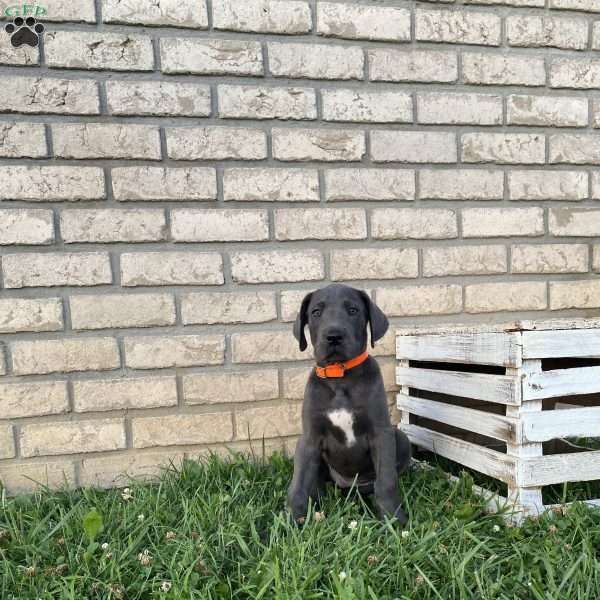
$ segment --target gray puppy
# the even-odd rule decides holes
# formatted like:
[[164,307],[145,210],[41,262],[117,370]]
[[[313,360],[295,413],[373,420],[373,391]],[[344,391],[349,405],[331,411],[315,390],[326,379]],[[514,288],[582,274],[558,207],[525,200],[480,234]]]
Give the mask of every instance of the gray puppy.
[[298,443],[295,455],[293,479],[288,491],[288,505],[295,520],[300,523],[304,522],[310,498],[317,503],[327,481],[332,481],[340,488],[356,487],[360,493],[373,494],[380,516],[396,517],[401,524],[406,524],[407,517],[401,507],[397,486],[399,474],[406,468],[410,460],[410,443],[406,435],[391,425],[381,372],[376,361],[367,354],[367,326],[370,326],[372,345],[386,333],[389,323],[382,311],[373,303],[365,292],[341,284],[334,284],[307,295],[303,300],[294,327],[294,334],[302,351],[307,348],[304,326],[308,325],[317,365],[309,377],[305,391],[302,414],[303,433]]

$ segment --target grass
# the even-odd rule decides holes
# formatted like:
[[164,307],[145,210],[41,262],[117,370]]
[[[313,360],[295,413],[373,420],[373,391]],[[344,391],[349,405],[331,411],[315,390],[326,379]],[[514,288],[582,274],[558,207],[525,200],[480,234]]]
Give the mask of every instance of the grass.
[[289,459],[277,455],[267,460],[249,460],[238,455],[227,461],[213,457],[201,463],[187,462],[180,471],[167,471],[157,485],[131,484],[128,495],[121,490],[44,491],[32,496],[0,500],[0,599],[55,599],[296,599],[337,598],[345,600],[414,599],[591,599],[600,598],[600,512],[577,504],[564,515],[551,515],[526,522],[522,528],[508,527],[499,516],[484,515],[479,498],[471,494],[471,476],[465,473],[456,484],[447,480],[439,469],[411,471],[403,476],[400,487],[412,520],[404,531],[373,518],[367,505],[358,498],[349,500],[332,489],[320,509],[326,516],[319,521],[312,511],[303,529],[291,524],[282,509],[292,469]]

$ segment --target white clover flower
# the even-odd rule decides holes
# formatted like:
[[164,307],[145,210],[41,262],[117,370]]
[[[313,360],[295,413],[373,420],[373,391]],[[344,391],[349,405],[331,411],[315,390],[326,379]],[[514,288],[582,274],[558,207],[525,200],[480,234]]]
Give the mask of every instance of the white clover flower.
[[500,532],[501,529],[499,525],[495,524],[493,527],[493,531],[496,533]]
[[172,587],[172,583],[168,581],[163,581],[161,585],[161,591],[166,593],[170,591]]
[[345,571],[341,571],[339,574],[339,577],[340,581],[344,581],[347,577],[347,575]]
[[145,549],[142,553],[138,554],[138,559],[142,566],[149,566],[152,562],[154,557],[150,554],[149,550]]
[[403,530],[401,534],[401,537],[404,539],[408,538],[410,536],[410,532],[407,530]]
[[101,547],[102,550],[105,551],[109,548],[109,544],[106,542],[102,544]]
[[139,514],[137,518],[139,522],[143,522],[145,520],[145,516],[143,514]]
[[133,497],[131,494],[130,488],[125,488],[122,492],[122,494],[121,495],[123,500],[128,501],[134,498]]
[[353,530],[357,528],[358,524],[358,523],[355,519],[348,524],[348,529]]
[[324,520],[325,518],[325,513],[323,512],[316,511],[314,514],[314,520],[318,522]]

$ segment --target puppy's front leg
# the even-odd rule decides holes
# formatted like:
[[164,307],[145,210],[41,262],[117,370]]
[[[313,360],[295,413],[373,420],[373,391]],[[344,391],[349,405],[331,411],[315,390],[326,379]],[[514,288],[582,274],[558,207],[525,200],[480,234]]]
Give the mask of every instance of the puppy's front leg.
[[288,491],[288,506],[295,521],[302,524],[308,509],[308,503],[311,498],[315,501],[319,493],[319,473],[321,460],[319,444],[312,440],[308,440],[305,435],[300,437],[297,446],[294,461],[294,473],[292,481]]
[[378,431],[371,441],[371,450],[375,468],[376,478],[374,492],[381,519],[385,516],[397,518],[403,526],[408,519],[401,507],[397,488],[398,480],[396,452],[396,436],[394,427],[387,427]]

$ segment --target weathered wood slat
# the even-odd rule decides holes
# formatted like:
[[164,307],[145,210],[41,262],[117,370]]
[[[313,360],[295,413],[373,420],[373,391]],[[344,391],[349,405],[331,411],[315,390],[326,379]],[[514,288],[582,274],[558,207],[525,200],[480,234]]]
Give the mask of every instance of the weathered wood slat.
[[469,431],[504,441],[516,441],[517,425],[517,420],[494,414],[426,399],[403,394],[397,394],[397,409],[440,422]]
[[577,437],[600,437],[600,407],[587,407],[562,410],[551,410],[522,415],[522,434],[525,441],[532,442],[542,442],[558,438]]
[[402,424],[401,428],[414,444],[490,476],[494,477],[510,485],[514,485],[516,472],[515,459],[499,452],[485,448],[481,446],[460,440],[444,434],[432,431],[416,425],[408,425]]
[[531,331],[522,332],[523,350],[523,358],[550,358],[573,357],[600,357],[600,329],[579,329],[575,330]]
[[600,367],[582,367],[580,368],[564,369],[545,371],[525,378],[523,382],[523,400],[548,398],[584,394],[600,393]]
[[564,454],[548,455],[542,457],[522,460],[517,473],[517,479],[520,485],[525,487],[550,485],[564,482],[585,481],[600,479],[600,450]]
[[521,365],[520,333],[484,333],[482,334],[461,334],[410,336],[397,336],[396,343],[396,357],[413,360],[433,361],[516,367]]
[[424,390],[471,398],[508,405],[520,405],[521,389],[520,382],[517,378],[510,376],[460,372],[456,371],[446,371],[408,367],[397,367],[396,372],[397,384]]

